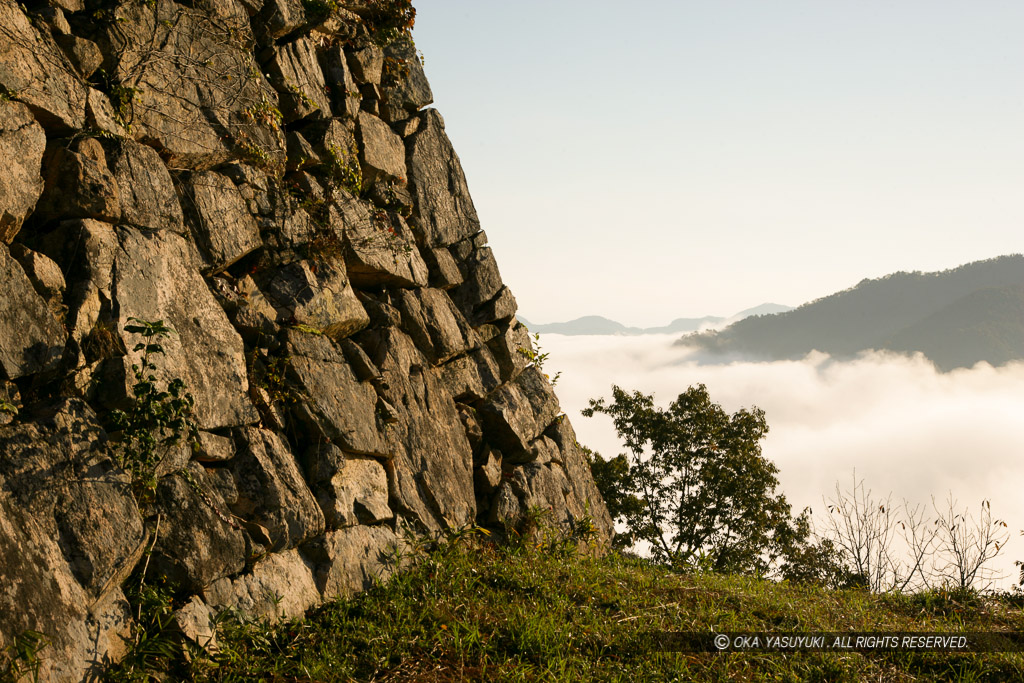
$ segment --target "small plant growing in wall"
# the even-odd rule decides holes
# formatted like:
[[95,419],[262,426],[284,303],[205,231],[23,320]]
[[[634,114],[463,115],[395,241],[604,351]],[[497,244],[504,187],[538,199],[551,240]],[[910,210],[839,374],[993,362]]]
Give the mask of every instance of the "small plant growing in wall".
[[131,365],[135,382],[132,388],[131,405],[127,411],[117,410],[112,413],[113,427],[120,432],[115,456],[119,465],[129,473],[137,499],[147,500],[154,494],[157,482],[156,468],[167,449],[177,444],[184,438],[195,441],[197,428],[191,417],[194,400],[179,377],[168,381],[162,391],[158,386],[156,357],[164,354],[163,340],[175,332],[161,321],[148,321],[132,317],[124,329],[130,333],[140,335],[143,340],[136,344],[133,350],[142,352],[141,363]]
[[552,386],[556,385],[561,373],[560,371],[552,377],[543,371],[543,367],[550,354],[542,351],[539,341],[540,337],[540,333],[533,333],[533,346],[521,347],[517,350],[519,354],[525,358],[537,368],[550,382]]
[[404,35],[408,38],[415,23],[416,10],[412,5],[412,0],[370,0],[361,7],[352,9],[361,15],[366,23],[371,35],[371,40],[381,47],[385,47]]
[[357,151],[329,145],[327,149],[327,158],[324,164],[327,175],[333,181],[345,189],[354,196],[358,197],[363,191],[363,181],[361,168],[356,157]]
[[49,639],[45,634],[31,630],[26,630],[15,636],[10,644],[0,651],[0,681],[13,681],[30,680],[34,682],[39,681],[39,671],[42,660],[39,656],[39,652],[49,645]]

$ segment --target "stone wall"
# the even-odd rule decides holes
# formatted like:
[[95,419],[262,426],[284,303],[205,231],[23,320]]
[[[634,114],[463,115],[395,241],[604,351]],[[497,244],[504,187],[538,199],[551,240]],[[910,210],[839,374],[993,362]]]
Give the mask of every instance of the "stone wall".
[[[238,0],[95,2],[75,0],[0,1],[0,544],[0,651],[27,629],[48,634],[42,680],[81,680],[120,655],[132,618],[121,586],[147,555],[150,575],[163,575],[194,596],[179,618],[184,631],[203,630],[211,613],[228,606],[271,618],[296,615],[322,600],[360,590],[386,569],[381,557],[402,544],[403,529],[431,533],[514,518],[535,505],[551,509],[554,521],[568,525],[589,516],[605,537],[612,526],[579,446],[546,377],[521,352],[531,345],[478,220],[458,157],[452,149],[413,44],[403,36],[383,47],[363,3]],[[195,399],[196,440],[162,446],[156,490],[140,508],[138,484],[117,464],[118,442],[110,411],[131,407],[140,337],[124,328],[132,318],[164,322],[175,331],[156,358],[159,387],[180,378]]]

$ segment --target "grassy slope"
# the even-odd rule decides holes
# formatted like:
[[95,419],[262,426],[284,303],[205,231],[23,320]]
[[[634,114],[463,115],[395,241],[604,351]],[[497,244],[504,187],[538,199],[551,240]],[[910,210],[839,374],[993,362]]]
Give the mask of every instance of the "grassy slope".
[[670,680],[943,680],[1024,680],[1024,654],[799,653],[787,655],[759,653],[627,653],[625,645],[645,631],[755,630],[785,632],[866,630],[1003,631],[1024,629],[1023,613],[1008,600],[958,600],[948,595],[876,596],[858,591],[834,592],[808,586],[780,584],[748,577],[712,575],[674,575],[634,559],[611,555],[601,558],[566,551],[560,546],[494,547],[462,539],[423,556],[415,567],[348,601],[329,604],[310,613],[305,620],[270,626],[252,623],[223,625],[221,651],[213,660],[153,659],[151,666],[180,680],[242,681],[457,680],[596,680],[647,681]]

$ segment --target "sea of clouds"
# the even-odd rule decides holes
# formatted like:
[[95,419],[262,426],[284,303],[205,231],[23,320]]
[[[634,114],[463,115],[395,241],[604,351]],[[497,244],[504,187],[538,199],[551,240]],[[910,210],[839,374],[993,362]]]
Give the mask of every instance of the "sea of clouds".
[[837,481],[849,490],[854,474],[877,496],[931,505],[933,495],[941,506],[950,494],[976,514],[983,500],[990,501],[993,516],[1007,522],[1011,536],[1004,553],[991,564],[1006,577],[998,585],[1008,589],[1018,578],[1013,562],[1024,555],[1024,362],[996,368],[983,364],[942,374],[925,358],[873,352],[841,362],[817,351],[798,361],[754,362],[738,359],[715,363],[691,348],[673,345],[679,335],[618,336],[568,336],[549,334],[540,336],[541,349],[549,354],[543,369],[551,375],[561,372],[556,388],[563,410],[570,416],[580,442],[608,457],[623,452],[608,416],[582,417],[579,412],[595,397],[610,397],[612,384],[650,394],[663,407],[692,384],[705,383],[713,400],[730,412],[754,406],[764,409],[770,429],[762,453],[778,465],[780,486],[796,512],[809,505],[818,516],[825,514],[823,496],[833,497]]

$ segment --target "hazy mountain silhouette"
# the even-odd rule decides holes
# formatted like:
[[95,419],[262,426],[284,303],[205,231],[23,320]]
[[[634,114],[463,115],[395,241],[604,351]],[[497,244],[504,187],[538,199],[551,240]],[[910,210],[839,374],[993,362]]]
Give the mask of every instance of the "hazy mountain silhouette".
[[791,310],[791,307],[771,303],[767,303],[738,313],[728,318],[716,316],[706,316],[699,318],[679,318],[664,326],[644,328],[626,326],[613,320],[600,316],[585,316],[569,321],[544,324],[533,324],[521,316],[516,317],[533,333],[546,333],[568,335],[633,335],[695,332],[708,325],[716,325],[742,319],[748,316]]
[[996,365],[1024,357],[1024,256],[1012,255],[976,262],[938,273],[900,272],[878,279],[866,279],[854,287],[782,313],[745,318],[717,332],[692,333],[677,342],[717,352],[770,359],[798,359],[815,349],[837,357],[849,357],[867,349],[886,349],[903,352],[922,352],[942,370],[970,366],[982,360]]

